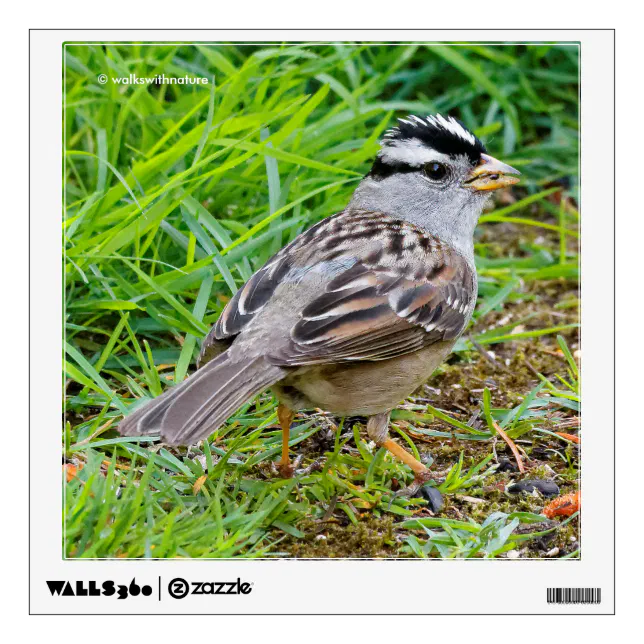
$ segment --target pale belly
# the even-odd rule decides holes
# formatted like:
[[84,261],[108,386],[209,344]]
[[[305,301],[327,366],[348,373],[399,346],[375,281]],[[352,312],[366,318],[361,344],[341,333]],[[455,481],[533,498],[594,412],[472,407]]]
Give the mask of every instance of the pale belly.
[[382,361],[313,366],[300,368],[272,387],[281,403],[294,410],[320,408],[340,416],[369,416],[389,411],[395,407],[427,380],[450,352],[454,342],[450,341],[435,344],[416,353]]

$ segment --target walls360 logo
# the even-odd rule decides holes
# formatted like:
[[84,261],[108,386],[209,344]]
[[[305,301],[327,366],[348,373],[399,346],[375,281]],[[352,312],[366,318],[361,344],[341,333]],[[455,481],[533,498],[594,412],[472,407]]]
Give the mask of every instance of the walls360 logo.
[[152,595],[152,587],[148,585],[139,586],[133,578],[129,585],[120,585],[111,580],[107,580],[101,583],[94,581],[77,581],[73,582],[67,581],[46,581],[52,596],[67,596],[74,597],[95,596],[115,597],[118,599],[124,599],[141,595],[146,597]]
[[[47,585],[52,596],[67,597],[112,597],[118,599],[124,599],[137,596],[148,597],[152,596],[153,592],[152,586],[147,584],[139,585],[134,577],[129,584],[118,584],[111,580],[100,582],[92,580],[88,581],[72,581],[66,580],[46,581]],[[190,595],[249,595],[253,589],[253,582],[242,581],[239,577],[234,581],[225,582],[221,581],[193,581],[189,582],[183,578],[178,577],[172,579],[167,585],[167,591],[169,596],[175,599],[183,599]],[[155,596],[158,601],[163,601],[166,597],[165,593],[162,594],[162,578],[158,577],[159,591]]]

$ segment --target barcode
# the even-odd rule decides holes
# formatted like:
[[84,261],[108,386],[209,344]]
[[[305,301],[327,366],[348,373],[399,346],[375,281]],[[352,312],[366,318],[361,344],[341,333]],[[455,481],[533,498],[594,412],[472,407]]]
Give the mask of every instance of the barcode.
[[547,602],[550,604],[601,604],[601,588],[547,588]]

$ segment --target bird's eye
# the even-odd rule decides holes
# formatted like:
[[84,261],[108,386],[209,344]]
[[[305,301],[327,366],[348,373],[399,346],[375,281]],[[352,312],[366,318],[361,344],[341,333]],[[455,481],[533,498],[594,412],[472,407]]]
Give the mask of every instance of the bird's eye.
[[445,178],[448,172],[447,168],[444,164],[437,162],[430,162],[425,167],[425,173],[427,177],[434,181],[439,181]]

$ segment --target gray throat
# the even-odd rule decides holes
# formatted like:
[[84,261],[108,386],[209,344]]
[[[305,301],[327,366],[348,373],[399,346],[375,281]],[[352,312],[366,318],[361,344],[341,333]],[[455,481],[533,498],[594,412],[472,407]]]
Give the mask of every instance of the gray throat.
[[348,207],[384,213],[409,222],[430,233],[457,250],[465,257],[472,268],[474,268],[473,232],[485,202],[478,196],[464,190],[442,192],[427,189],[423,179],[408,175],[404,178],[394,177],[378,181],[367,176],[356,189]]

